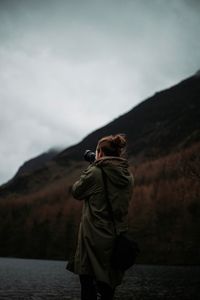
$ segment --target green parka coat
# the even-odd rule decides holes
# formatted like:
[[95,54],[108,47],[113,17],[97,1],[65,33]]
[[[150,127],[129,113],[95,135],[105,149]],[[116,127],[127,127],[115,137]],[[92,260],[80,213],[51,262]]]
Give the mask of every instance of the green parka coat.
[[112,269],[110,263],[110,259],[114,243],[115,234],[114,226],[108,210],[101,168],[103,168],[107,178],[108,196],[112,206],[117,233],[124,232],[128,230],[128,206],[131,198],[133,186],[133,176],[128,170],[128,161],[119,157],[104,157],[97,160],[86,169],[82,174],[79,180],[72,186],[72,193],[74,197],[79,200],[84,200],[81,222],[80,223],[78,238],[78,242],[73,264],[69,264],[67,269],[77,274],[85,274],[92,275],[98,281],[105,282],[113,288],[120,284],[124,274]]

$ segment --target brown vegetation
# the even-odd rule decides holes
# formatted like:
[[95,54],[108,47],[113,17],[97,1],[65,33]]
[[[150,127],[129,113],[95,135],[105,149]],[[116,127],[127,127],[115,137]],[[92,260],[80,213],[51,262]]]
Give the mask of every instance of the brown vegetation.
[[196,144],[191,147],[179,152],[148,162],[139,165],[133,168],[135,176],[135,186],[132,201],[130,205],[130,227],[134,236],[140,243],[142,250],[141,261],[147,261],[163,263],[200,263],[200,251],[199,247],[200,237],[200,185],[199,176],[200,162],[199,158],[200,152],[200,144]]
[[[135,186],[129,212],[130,228],[132,234],[138,241],[142,250],[139,262],[164,263],[191,263],[200,262],[199,243],[200,231],[200,208],[199,197],[200,193],[199,174],[199,163],[200,143],[182,151],[157,159],[130,166],[135,178]],[[1,256],[67,259],[75,245],[82,203],[73,199],[70,192],[71,186],[81,170],[76,168],[74,172],[32,194],[18,197],[12,195],[0,202],[0,221],[1,225],[0,232],[1,239],[0,252]]]

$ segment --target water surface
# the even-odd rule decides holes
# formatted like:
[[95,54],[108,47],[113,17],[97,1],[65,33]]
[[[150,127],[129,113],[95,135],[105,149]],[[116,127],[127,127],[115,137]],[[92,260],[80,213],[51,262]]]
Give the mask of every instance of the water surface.
[[[77,276],[65,270],[66,262],[62,261],[55,261],[22,259],[0,258],[0,300],[70,300],[76,300],[80,299],[80,290],[79,281]],[[164,266],[142,265],[136,265],[127,272],[122,285],[117,289],[115,299],[120,300],[170,300],[200,300],[200,266]]]

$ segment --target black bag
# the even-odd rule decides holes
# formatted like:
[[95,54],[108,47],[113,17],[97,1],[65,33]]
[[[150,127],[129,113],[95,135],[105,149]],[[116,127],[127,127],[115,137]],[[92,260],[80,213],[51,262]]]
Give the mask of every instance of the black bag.
[[119,270],[124,271],[131,267],[135,262],[136,258],[140,251],[138,245],[133,239],[129,237],[127,233],[122,233],[118,236],[117,234],[114,217],[111,203],[110,202],[108,195],[108,191],[107,184],[106,175],[103,169],[103,168],[100,167],[102,174],[104,184],[106,200],[107,200],[108,208],[109,213],[114,226],[115,234],[116,232],[116,237],[113,252],[111,258],[111,265],[115,270]]
[[138,255],[140,251],[137,243],[125,234],[121,234],[116,237],[116,238],[114,247],[111,259],[111,265],[114,269],[124,271],[131,267],[135,262]]

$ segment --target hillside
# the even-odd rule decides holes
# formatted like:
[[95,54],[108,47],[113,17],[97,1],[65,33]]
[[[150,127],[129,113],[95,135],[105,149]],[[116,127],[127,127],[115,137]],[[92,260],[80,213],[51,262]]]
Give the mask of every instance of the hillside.
[[[71,186],[78,177],[87,164],[82,157],[85,149],[95,149],[98,139],[105,135],[122,132],[127,134],[129,143],[127,150],[131,168],[135,177],[135,186],[129,212],[130,229],[134,237],[139,241],[142,252],[138,262],[147,263],[178,263],[193,264],[200,263],[200,174],[200,78],[197,74],[166,90],[155,94],[131,110],[100,129],[93,132],[76,145],[68,148],[49,159],[37,168],[29,168],[24,172],[20,172],[6,184],[0,187],[0,255],[26,257],[67,259],[71,250],[75,244],[75,238],[80,218],[81,203],[73,199],[70,192]],[[35,167],[34,159],[30,161]]]
[[157,93],[140,104],[127,113],[116,119],[107,125],[94,132],[89,135],[82,141],[78,144],[65,150],[54,159],[58,162],[66,162],[70,159],[82,159],[82,154],[86,148],[95,149],[98,139],[105,135],[122,132],[127,134],[129,142],[128,152],[129,156],[140,157],[144,159],[147,157],[156,157],[187,146],[200,139],[200,76],[194,76],[167,90]]
[[91,149],[95,150],[96,144],[99,138],[105,135],[121,132],[125,132],[128,137],[129,143],[127,151],[129,156],[134,163],[151,158],[156,158],[171,152],[181,149],[199,141],[200,137],[200,103],[199,99],[200,91],[200,77],[197,72],[196,75],[167,90],[157,93],[140,104],[127,113],[121,116],[105,126],[97,130],[89,135],[76,145],[68,148],[56,156],[53,155],[52,160],[48,160],[46,164],[44,163],[37,168],[38,163],[33,159],[27,162],[29,166],[34,163],[34,169],[29,169],[21,174],[20,170],[14,178],[0,188],[0,197],[15,192],[23,192],[23,193],[35,191],[48,182],[60,177],[67,172],[72,162],[79,160],[82,162],[85,149]]
[[34,172],[35,170],[42,169],[45,165],[47,163],[55,157],[59,152],[60,151],[56,150],[53,149],[41,154],[34,158],[29,160],[22,165],[19,169],[15,175],[15,177],[18,177],[23,175],[27,173]]

